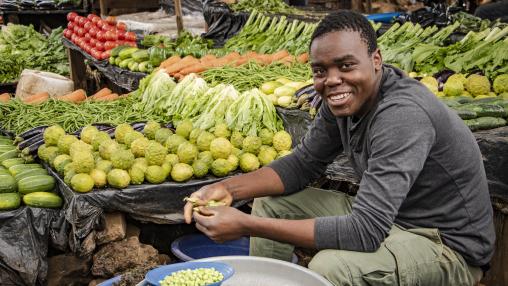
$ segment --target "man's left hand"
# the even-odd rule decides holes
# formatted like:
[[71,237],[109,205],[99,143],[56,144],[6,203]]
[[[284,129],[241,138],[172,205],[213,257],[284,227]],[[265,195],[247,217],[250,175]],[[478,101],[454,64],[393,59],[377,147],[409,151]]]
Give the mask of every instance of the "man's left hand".
[[226,241],[238,239],[248,234],[246,226],[250,216],[232,207],[222,206],[218,207],[199,207],[200,212],[194,211],[194,218],[196,222],[196,227],[211,239],[219,243],[221,243]]

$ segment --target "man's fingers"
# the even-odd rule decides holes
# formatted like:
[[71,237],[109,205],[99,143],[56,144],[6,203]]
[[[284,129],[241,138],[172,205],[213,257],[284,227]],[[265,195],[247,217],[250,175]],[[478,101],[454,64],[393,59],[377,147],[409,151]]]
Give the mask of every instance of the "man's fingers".
[[195,224],[197,229],[203,233],[208,236],[208,229],[204,226],[198,223]]
[[216,214],[217,212],[211,208],[205,207],[201,207],[199,208],[200,214],[200,215],[210,217],[208,216],[212,216]]
[[184,218],[186,223],[189,224],[192,222],[193,206],[193,204],[189,202],[185,204],[184,209]]

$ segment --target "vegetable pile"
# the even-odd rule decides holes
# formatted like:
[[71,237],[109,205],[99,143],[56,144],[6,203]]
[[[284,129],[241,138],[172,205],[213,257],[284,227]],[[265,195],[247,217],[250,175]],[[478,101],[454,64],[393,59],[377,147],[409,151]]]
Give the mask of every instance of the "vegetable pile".
[[64,31],[64,36],[94,58],[98,60],[105,60],[109,58],[111,50],[118,46],[125,45],[136,47],[136,35],[132,32],[127,32],[125,23],[117,22],[113,17],[109,17],[104,20],[98,16],[90,13],[87,17],[83,17],[74,12],[70,12],[67,16],[68,23],[67,27]]
[[190,269],[177,271],[167,276],[159,282],[161,286],[204,286],[219,282],[224,279],[223,274],[213,268],[198,268],[196,269]]
[[39,126],[59,124],[68,132],[73,133],[83,126],[98,122],[102,123],[119,124],[125,122],[135,122],[149,120],[158,120],[162,121],[163,117],[148,111],[142,114],[137,111],[132,109],[132,105],[138,100],[130,96],[112,101],[93,101],[87,100],[79,104],[65,101],[50,99],[40,104],[32,105],[23,103],[22,101],[16,99],[4,104],[0,103],[0,123],[2,128],[18,134]]
[[467,77],[462,74],[454,74],[449,77],[441,87],[441,92],[438,81],[432,77],[424,77],[420,81],[439,97],[442,101],[456,112],[464,121],[467,126],[473,131],[496,128],[507,125],[506,119],[508,116],[508,74],[503,74],[496,77],[492,84],[487,77],[476,74],[472,74]]
[[150,121],[145,124],[119,124],[116,128],[100,125],[96,126],[90,125],[83,128],[79,133],[79,137],[66,133],[62,127],[54,125],[45,129],[42,136],[43,140],[37,150],[38,157],[54,168],[74,191],[83,193],[107,186],[120,189],[144,183],[160,184],[169,179],[176,182],[184,182],[194,178],[201,178],[211,174],[217,177],[224,177],[239,169],[243,172],[252,172],[276,159],[289,154],[292,144],[291,136],[286,131],[273,132],[264,128],[258,136],[253,135],[244,137],[241,132],[229,130],[226,124],[217,124],[207,131],[195,127],[190,119],[179,122],[175,130],[163,127],[157,121]]
[[0,33],[0,83],[7,83],[16,81],[24,68],[47,71],[65,75],[69,74],[67,59],[64,48],[60,41],[62,30],[56,29],[47,37],[35,31],[32,26],[15,25],[10,23],[6,26],[3,26]]
[[280,0],[241,0],[231,6],[233,10],[238,11],[247,11],[251,12],[254,11],[264,13],[269,13],[292,14],[303,14],[304,12],[288,5],[284,1]]
[[62,205],[62,199],[56,194],[52,192],[55,187],[55,180],[52,176],[48,175],[47,171],[39,164],[28,162],[24,159],[19,157],[20,153],[14,144],[13,140],[0,135],[0,211],[12,210],[20,207],[22,202],[26,205],[31,207],[54,208],[60,208]]

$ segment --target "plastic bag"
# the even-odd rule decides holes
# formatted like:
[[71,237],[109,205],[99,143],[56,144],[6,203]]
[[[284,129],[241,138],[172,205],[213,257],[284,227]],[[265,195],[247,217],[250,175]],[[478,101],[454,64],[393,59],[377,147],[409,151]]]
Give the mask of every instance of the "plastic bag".
[[244,25],[249,17],[249,13],[234,13],[227,4],[213,0],[205,0],[203,4],[203,14],[208,28],[208,32],[203,34],[202,37],[213,40],[215,44],[215,47],[222,47],[226,41],[228,39],[237,33]]

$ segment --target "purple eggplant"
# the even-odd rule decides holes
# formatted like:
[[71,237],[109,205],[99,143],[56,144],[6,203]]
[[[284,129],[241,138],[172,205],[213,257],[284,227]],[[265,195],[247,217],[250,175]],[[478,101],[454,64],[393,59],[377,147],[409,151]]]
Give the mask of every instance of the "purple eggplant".
[[26,131],[16,136],[14,143],[16,144],[16,143],[24,141],[33,137],[34,136],[38,135],[43,133],[44,131],[48,126],[44,125],[43,126],[39,126]]

